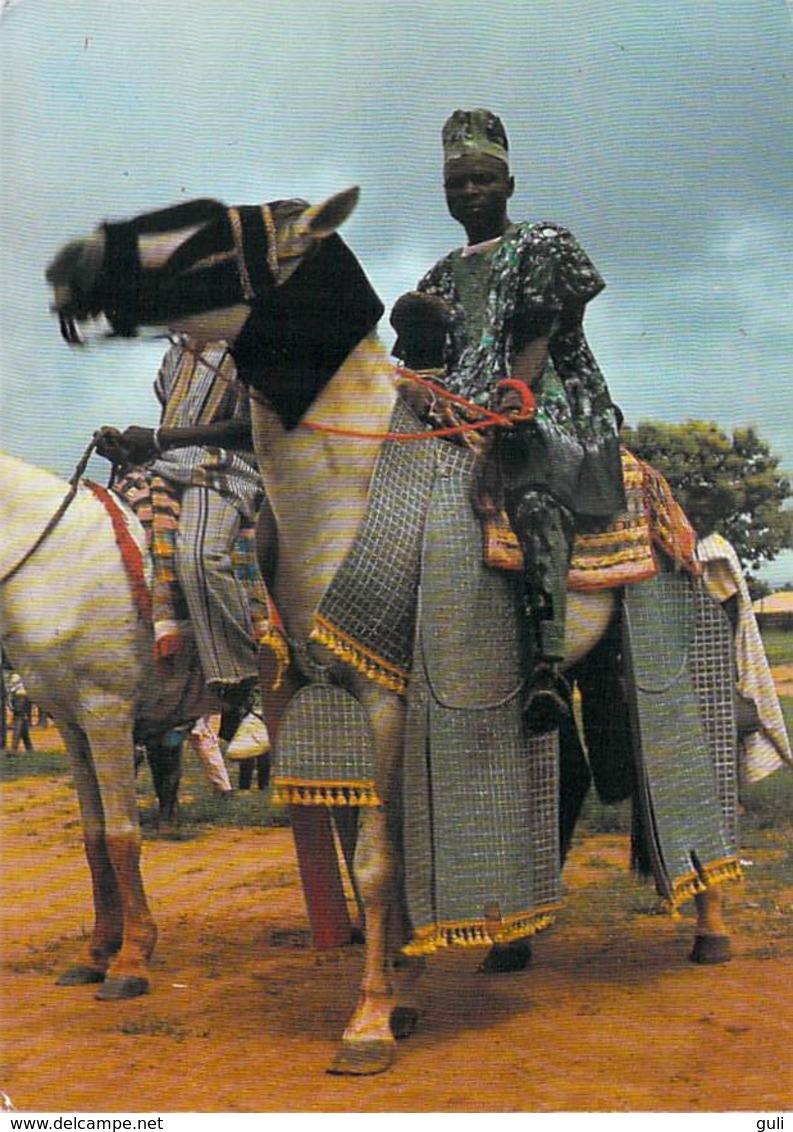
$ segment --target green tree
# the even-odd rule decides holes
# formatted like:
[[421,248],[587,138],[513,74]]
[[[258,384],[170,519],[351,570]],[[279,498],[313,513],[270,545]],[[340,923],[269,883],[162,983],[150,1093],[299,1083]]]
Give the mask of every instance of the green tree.
[[642,421],[636,427],[623,429],[623,441],[630,450],[651,464],[666,477],[676,497],[702,536],[715,529],[731,542],[747,574],[773,558],[793,544],[793,512],[784,506],[792,496],[790,480],[779,471],[780,458],[773,455],[767,442],[751,427],[735,429],[730,437],[713,422],[689,420],[682,424]]

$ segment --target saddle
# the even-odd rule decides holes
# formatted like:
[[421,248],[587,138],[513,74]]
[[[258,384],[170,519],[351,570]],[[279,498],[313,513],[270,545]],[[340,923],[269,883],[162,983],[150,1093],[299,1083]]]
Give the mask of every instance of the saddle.
[[[623,446],[621,457],[627,508],[596,533],[580,532],[576,535],[568,581],[569,588],[582,593],[622,587],[658,576],[659,566],[656,550],[660,550],[673,567],[697,575],[702,571],[695,552],[697,536],[662,475]],[[419,375],[406,370],[399,386],[401,396],[415,415],[430,428],[445,430],[455,425],[466,429],[447,439],[475,455],[471,496],[472,505],[481,522],[484,564],[494,569],[520,573],[524,566],[521,546],[500,500],[503,493],[493,461],[487,457],[493,437],[470,427],[477,419],[464,405],[436,395],[437,388],[418,379]]]
[[[701,567],[695,557],[696,533],[682,510],[673,497],[667,481],[651,466],[623,447],[621,454],[627,506],[604,530],[595,533],[576,533],[568,581],[569,589],[580,592],[593,592],[630,585],[657,576],[659,571],[658,549],[678,569],[683,569],[693,575],[701,574]],[[487,565],[499,570],[518,571],[523,570],[523,556],[519,542],[504,510],[482,514],[483,555]]]

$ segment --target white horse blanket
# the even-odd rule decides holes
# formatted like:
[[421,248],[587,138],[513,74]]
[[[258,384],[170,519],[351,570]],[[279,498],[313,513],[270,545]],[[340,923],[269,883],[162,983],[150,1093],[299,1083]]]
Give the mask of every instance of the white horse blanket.
[[739,772],[743,784],[758,782],[778,769],[784,764],[793,765],[790,741],[741,565],[733,547],[723,536],[714,533],[698,542],[697,557],[704,567],[704,579],[709,591],[716,600],[723,602],[737,594],[738,600],[738,622],[735,641],[738,689],[742,695],[755,702],[759,718],[759,730],[741,738],[739,745]]

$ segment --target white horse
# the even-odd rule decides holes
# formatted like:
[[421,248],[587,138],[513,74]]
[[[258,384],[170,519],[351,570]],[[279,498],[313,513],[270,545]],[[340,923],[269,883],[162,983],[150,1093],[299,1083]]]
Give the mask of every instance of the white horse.
[[[109,513],[91,489],[82,483],[65,511],[39,545],[35,545],[66,498],[68,486],[59,476],[0,452],[0,636],[4,650],[35,700],[54,718],[70,756],[80,807],[85,849],[92,881],[96,922],[84,956],[57,980],[62,985],[102,983],[96,997],[107,1000],[134,997],[149,990],[148,966],[157,934],[140,873],[141,837],[135,788],[134,731],[153,741],[170,727],[190,722],[200,714],[194,671],[186,662],[171,677],[154,676],[152,628],[135,597]],[[125,515],[132,551],[145,551],[143,530],[129,511]]]
[[[218,213],[206,202],[199,202],[206,214],[183,212],[168,224],[140,218],[120,233],[111,225],[63,249],[47,271],[65,338],[78,341],[77,323],[104,312],[119,333],[128,333],[138,326],[166,326],[200,342],[223,337],[236,347],[239,373],[254,386],[254,435],[256,451],[278,526],[279,552],[274,596],[293,642],[308,642],[318,605],[352,545],[364,515],[372,474],[396,401],[395,367],[373,329],[379,314],[370,310],[357,329],[328,344],[317,331],[332,312],[301,296],[299,280],[317,264],[320,250],[355,207],[359,192],[354,188],[312,208],[298,201]],[[354,865],[357,887],[365,912],[366,954],[360,997],[345,1030],[332,1072],[379,1073],[392,1062],[394,1040],[391,1025],[398,998],[393,957],[403,942],[397,903],[399,864],[397,849],[405,699],[371,681],[329,653],[321,657],[324,666],[367,708],[376,744],[376,787],[384,807],[362,807]],[[571,594],[568,612],[568,664],[582,657],[602,635],[615,607],[613,593]],[[711,887],[698,899],[698,937],[725,937],[718,888]],[[118,243],[137,257],[136,288],[118,287]],[[324,296],[328,303],[354,301],[340,276],[337,296]]]

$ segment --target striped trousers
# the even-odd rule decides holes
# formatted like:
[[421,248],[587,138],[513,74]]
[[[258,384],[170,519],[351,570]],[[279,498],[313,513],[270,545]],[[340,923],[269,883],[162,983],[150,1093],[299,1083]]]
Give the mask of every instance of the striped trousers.
[[236,578],[232,563],[232,551],[242,520],[240,512],[228,500],[208,488],[187,486],[182,493],[175,562],[176,571],[189,612],[206,684],[234,685],[258,677],[258,649],[254,637],[248,595],[242,583]]

